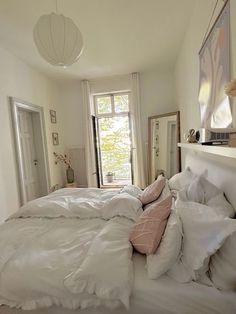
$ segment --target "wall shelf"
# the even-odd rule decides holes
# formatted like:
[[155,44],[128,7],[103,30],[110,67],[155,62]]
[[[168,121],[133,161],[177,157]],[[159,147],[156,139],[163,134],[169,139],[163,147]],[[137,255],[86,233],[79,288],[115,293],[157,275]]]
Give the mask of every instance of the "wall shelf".
[[204,145],[192,143],[178,143],[178,147],[195,151],[197,151],[212,154],[225,157],[234,158],[236,159],[236,147],[221,146],[211,145]]

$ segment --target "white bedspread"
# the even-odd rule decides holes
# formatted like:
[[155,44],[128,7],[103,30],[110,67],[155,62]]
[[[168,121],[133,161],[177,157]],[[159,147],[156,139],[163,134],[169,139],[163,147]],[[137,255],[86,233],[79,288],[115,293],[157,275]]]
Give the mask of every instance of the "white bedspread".
[[119,194],[98,189],[63,189],[40,199],[31,202],[24,206],[5,223],[0,228],[0,303],[27,309],[50,306],[54,304],[59,305],[72,309],[103,305],[110,308],[123,304],[128,308],[133,282],[133,276],[131,256],[132,250],[129,240],[129,236],[131,227],[141,212],[141,202],[137,199],[126,193]]
[[166,275],[162,276],[156,280],[149,280],[145,269],[146,257],[138,254],[134,254],[134,278],[135,276],[133,291],[130,302],[130,310],[128,311],[121,307],[112,311],[106,308],[102,307],[94,309],[90,308],[81,310],[72,311],[62,308],[54,306],[48,309],[30,311],[28,312],[3,307],[1,314],[236,314],[236,292],[222,292],[212,287],[208,287],[194,282],[181,284]]

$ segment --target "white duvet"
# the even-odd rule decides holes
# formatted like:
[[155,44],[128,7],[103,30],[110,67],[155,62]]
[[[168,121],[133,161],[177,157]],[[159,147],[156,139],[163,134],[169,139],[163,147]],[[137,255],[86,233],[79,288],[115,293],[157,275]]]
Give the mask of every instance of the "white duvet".
[[24,206],[5,223],[0,228],[0,303],[25,309],[31,309],[48,306],[54,304],[73,309],[104,305],[111,308],[122,304],[128,309],[133,281],[133,274],[131,257],[132,249],[129,239],[130,229],[142,211],[140,200],[126,193],[111,192],[98,189],[62,189],[47,196],[30,202]]

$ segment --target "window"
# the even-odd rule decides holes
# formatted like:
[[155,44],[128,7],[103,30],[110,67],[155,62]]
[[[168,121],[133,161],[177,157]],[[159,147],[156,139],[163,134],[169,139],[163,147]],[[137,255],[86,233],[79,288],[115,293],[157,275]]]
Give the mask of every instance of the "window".
[[94,96],[94,101],[97,123],[96,135],[97,139],[97,158],[99,166],[100,178],[100,186],[106,187],[111,186],[123,186],[132,183],[131,150],[131,137],[129,117],[129,92],[124,93],[119,93]]

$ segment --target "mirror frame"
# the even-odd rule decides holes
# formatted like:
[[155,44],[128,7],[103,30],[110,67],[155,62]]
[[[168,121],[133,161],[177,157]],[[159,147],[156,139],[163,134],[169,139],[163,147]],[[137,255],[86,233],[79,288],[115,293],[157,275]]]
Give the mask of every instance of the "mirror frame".
[[178,172],[182,171],[181,170],[181,151],[179,147],[178,148],[178,144],[180,141],[180,111],[176,111],[174,112],[170,112],[163,114],[152,116],[148,117],[148,154],[147,158],[148,164],[148,184],[151,184],[151,154],[152,150],[151,139],[151,123],[152,119],[156,119],[158,118],[165,117],[169,116],[176,115],[177,130],[176,128],[177,134],[176,138],[177,140],[176,144],[177,150],[177,154]]

